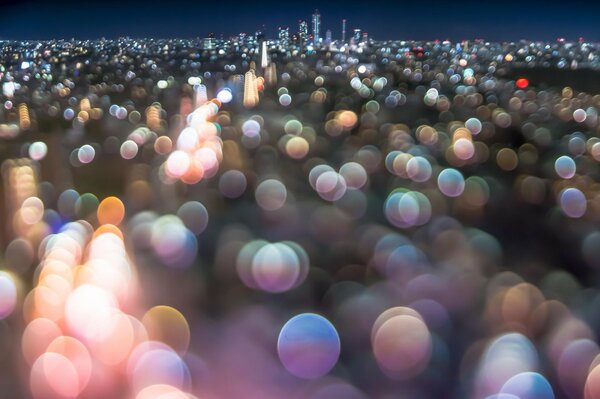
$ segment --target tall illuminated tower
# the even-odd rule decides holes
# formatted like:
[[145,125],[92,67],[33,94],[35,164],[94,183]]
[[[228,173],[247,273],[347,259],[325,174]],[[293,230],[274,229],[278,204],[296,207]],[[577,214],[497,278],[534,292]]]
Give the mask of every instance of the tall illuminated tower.
[[320,40],[320,34],[321,16],[317,8],[312,16],[312,27],[313,39],[313,43],[318,43]]
[[308,26],[306,21],[302,20],[300,21],[299,22],[299,38],[300,44],[303,49],[305,45],[306,45],[308,36]]
[[267,42],[266,41],[262,41],[261,44],[261,68],[263,69],[267,67],[269,60],[268,53]]
[[289,45],[289,29],[288,27],[284,28],[283,27],[279,27],[278,32],[279,45],[280,49],[287,49]]
[[360,28],[356,28],[357,29],[354,29],[353,39],[352,37],[353,44],[358,45],[361,41],[362,36],[362,32]]
[[243,105],[247,108],[251,108],[257,105],[259,100],[258,90],[257,87],[256,76],[253,69],[251,69],[244,75],[244,90]]
[[342,19],[342,44],[345,44],[346,40],[346,19]]

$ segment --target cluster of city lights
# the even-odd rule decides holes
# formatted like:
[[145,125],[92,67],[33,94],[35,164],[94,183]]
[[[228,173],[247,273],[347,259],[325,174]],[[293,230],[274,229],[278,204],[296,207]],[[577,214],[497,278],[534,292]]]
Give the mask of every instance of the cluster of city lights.
[[0,151],[2,158],[0,269],[0,384],[8,397],[41,399],[104,398],[166,399],[203,398],[419,398],[552,399],[561,397],[600,399],[600,347],[598,343],[600,291],[596,276],[600,267],[600,94],[594,78],[582,86],[581,76],[598,77],[600,46],[582,41],[495,43],[483,41],[375,41],[361,34],[348,40],[310,40],[305,21],[300,22],[302,38],[280,29],[279,41],[266,39],[262,33],[222,39],[166,40],[123,39],[90,41],[0,42]]

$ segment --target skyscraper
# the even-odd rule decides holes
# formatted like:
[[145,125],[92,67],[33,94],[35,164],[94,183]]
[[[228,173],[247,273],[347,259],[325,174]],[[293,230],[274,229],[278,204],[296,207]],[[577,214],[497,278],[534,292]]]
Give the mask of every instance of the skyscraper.
[[262,30],[257,30],[255,33],[255,39],[257,43],[259,43],[265,39],[264,29],[260,29]]
[[320,34],[321,16],[317,8],[312,16],[312,25],[313,43],[317,43],[321,40]]
[[356,43],[356,45],[360,43],[362,38],[362,32],[360,28],[356,28],[355,30],[354,28],[354,32],[352,40],[355,45]]
[[330,44],[332,41],[332,34],[331,30],[328,29],[326,32],[325,38],[325,42],[326,44]]
[[268,65],[269,61],[267,43],[266,41],[262,41],[261,44],[261,68],[264,70]]
[[289,29],[288,27],[284,28],[283,27],[279,27],[278,31],[279,47],[282,49],[287,49],[289,45]]
[[307,22],[303,20],[299,20],[299,42],[302,49],[306,46],[308,35],[308,29]]
[[346,42],[346,19],[342,19],[342,44],[345,44]]
[[203,39],[202,42],[202,48],[205,50],[211,50],[215,49],[216,45],[216,40],[213,36],[212,38],[209,34],[209,37]]
[[245,74],[244,81],[244,90],[243,105],[247,108],[252,108],[258,104],[259,98],[255,74],[253,69],[251,69]]

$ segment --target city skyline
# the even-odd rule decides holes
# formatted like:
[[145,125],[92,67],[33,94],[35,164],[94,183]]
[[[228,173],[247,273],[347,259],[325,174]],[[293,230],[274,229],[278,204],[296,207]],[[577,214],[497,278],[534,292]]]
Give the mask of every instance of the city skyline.
[[[424,9],[415,4],[390,4],[380,1],[366,3],[352,2],[320,4],[316,2],[291,3],[279,3],[267,0],[257,6],[238,1],[212,5],[208,8],[198,5],[190,5],[179,0],[173,0],[168,8],[155,1],[134,1],[123,4],[111,0],[104,2],[102,8],[67,0],[55,2],[51,5],[35,0],[3,2],[3,12],[0,16],[0,39],[66,39],[74,37],[80,39],[131,37],[185,38],[206,37],[210,32],[227,37],[243,32],[252,33],[264,24],[268,38],[276,38],[278,26],[290,26],[291,33],[296,33],[298,20],[309,22],[309,31],[313,33],[311,16],[315,9],[320,10],[320,36],[324,37],[328,29],[332,31],[333,41],[342,37],[342,20],[346,19],[347,34],[357,27],[377,40],[401,39],[406,40],[457,40],[481,38],[492,41],[541,40],[554,40],[559,37],[575,40],[582,37],[594,42],[600,41],[594,17],[600,9],[600,5],[590,1],[573,1],[567,5],[553,0],[540,7],[538,3],[510,1],[503,2],[501,9],[493,4],[481,4],[470,0],[455,4],[447,4],[437,0],[429,2]],[[108,21],[96,16],[109,11],[115,11]],[[131,15],[137,16],[132,23]]]
[[285,399],[600,399],[600,30],[596,28],[600,5],[582,1],[424,2],[248,1],[196,2],[144,0],[88,2],[77,0],[0,0],[0,345],[0,399]]

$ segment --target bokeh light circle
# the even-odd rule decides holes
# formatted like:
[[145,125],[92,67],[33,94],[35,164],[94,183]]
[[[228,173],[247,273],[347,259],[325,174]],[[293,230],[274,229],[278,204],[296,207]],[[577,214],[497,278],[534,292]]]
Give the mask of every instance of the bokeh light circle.
[[554,167],[557,175],[564,179],[571,179],[575,175],[576,171],[576,165],[574,161],[571,157],[567,156],[560,156],[555,162]]
[[445,195],[449,197],[455,197],[459,196],[463,193],[465,186],[465,182],[462,174],[458,170],[450,168],[445,169],[438,175],[438,179],[437,181],[439,190]]
[[553,390],[546,378],[540,374],[535,372],[524,372],[516,375],[509,379],[503,386],[501,390],[501,394],[508,394],[517,396],[520,399],[553,399],[555,398]]
[[560,206],[563,211],[568,217],[573,218],[578,218],[582,217],[585,213],[587,208],[587,201],[584,194],[580,190],[576,188],[568,188],[560,192],[559,198]]
[[315,379],[327,374],[337,363],[340,352],[340,339],[334,326],[326,319],[319,315],[311,313],[304,313],[291,318],[283,327],[280,332],[277,344],[278,355],[283,365],[291,374],[304,379]]
[[263,209],[269,211],[274,211],[280,209],[285,204],[287,197],[287,190],[285,186],[281,181],[274,179],[268,179],[263,181],[256,187],[255,194],[255,198],[258,205]]
[[32,143],[29,147],[28,152],[31,159],[38,161],[42,160],[46,155],[48,150],[46,143],[45,143],[41,141],[39,141]]

